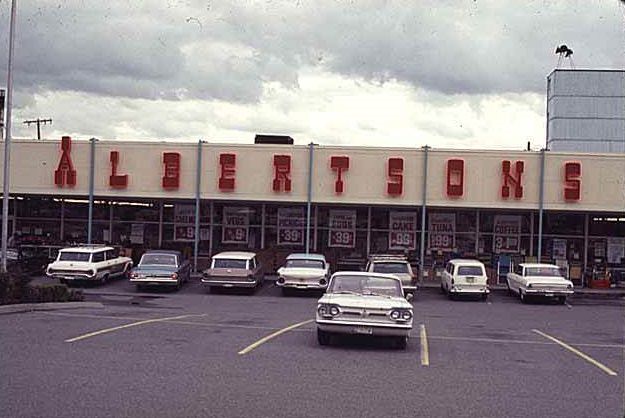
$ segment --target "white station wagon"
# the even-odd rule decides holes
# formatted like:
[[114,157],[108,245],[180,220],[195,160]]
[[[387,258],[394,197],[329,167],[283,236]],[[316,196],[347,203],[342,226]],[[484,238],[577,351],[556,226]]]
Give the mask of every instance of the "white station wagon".
[[507,274],[507,285],[510,294],[517,294],[522,303],[526,303],[529,296],[536,296],[546,298],[556,298],[560,304],[566,304],[566,298],[574,293],[572,282],[562,277],[560,270],[558,266],[549,264],[527,263],[522,263],[515,266],[512,272]]
[[451,300],[457,295],[480,295],[483,300],[485,300],[490,291],[487,282],[488,278],[486,272],[484,264],[478,260],[458,259],[452,259],[447,264],[441,278],[441,291],[447,293]]
[[413,321],[413,308],[409,300],[413,298],[411,293],[404,298],[402,286],[400,279],[392,275],[364,272],[339,272],[332,275],[326,293],[318,302],[316,314],[317,333],[319,345],[328,345],[333,334],[357,334],[388,337],[393,339],[397,347],[402,349],[406,348]]
[[323,289],[327,288],[330,271],[329,266],[323,254],[300,254],[296,253],[288,255],[284,266],[278,269],[279,276],[275,284],[281,288],[284,294],[290,289]]
[[46,270],[46,276],[54,278],[58,278],[61,283],[65,283],[76,280],[82,280],[99,281],[104,284],[108,279],[118,276],[125,275],[129,272],[133,265],[132,258],[119,256],[113,247],[103,246],[81,246],[77,247],[65,248],[60,250],[55,261],[49,264]]

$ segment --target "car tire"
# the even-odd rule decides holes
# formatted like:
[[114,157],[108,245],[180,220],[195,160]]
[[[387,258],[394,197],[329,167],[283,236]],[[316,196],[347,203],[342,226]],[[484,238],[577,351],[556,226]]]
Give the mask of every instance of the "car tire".
[[488,294],[485,293],[481,295],[481,300],[485,302],[486,300],[487,302]]
[[65,279],[59,279],[59,282],[62,284],[67,285],[68,283],[69,282]]
[[318,329],[317,330],[317,338],[319,345],[324,346],[329,345],[330,343],[331,338],[331,334],[325,331]]
[[445,289],[442,283],[441,283],[440,287],[441,293],[445,294],[445,292],[446,294]]
[[282,296],[283,296],[287,297],[292,295],[291,290],[291,289],[286,287],[282,287],[281,290]]
[[529,302],[528,301],[527,295],[524,294],[520,288],[519,290],[519,298],[521,302],[521,303],[525,304]]
[[395,347],[400,350],[405,350],[407,347],[408,341],[408,337],[402,336],[400,337],[395,337]]
[[142,292],[144,290],[144,286],[139,284],[138,283],[135,287],[135,290],[138,292]]
[[104,274],[100,280],[99,284],[101,285],[105,285],[107,282],[109,278],[109,276],[110,275],[106,274],[105,275]]
[[452,292],[451,293],[448,289],[447,293],[448,297],[450,300],[454,300],[456,299],[456,295]]
[[566,303],[566,298],[567,300],[566,296],[561,296],[557,298],[557,300],[558,304],[563,305],[567,304]]
[[508,280],[506,280],[507,289],[509,297],[510,296],[514,296],[513,290],[511,289],[510,284]]

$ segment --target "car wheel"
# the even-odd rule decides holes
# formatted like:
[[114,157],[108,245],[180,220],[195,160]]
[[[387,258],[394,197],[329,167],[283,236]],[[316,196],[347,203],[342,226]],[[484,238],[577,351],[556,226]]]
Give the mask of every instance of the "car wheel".
[[106,284],[109,278],[108,274],[104,274],[100,280],[100,284],[102,285]]
[[59,282],[62,284],[67,285],[67,280],[65,279],[59,279]]
[[560,305],[565,305],[566,303],[566,296],[559,296],[557,300]]
[[526,296],[520,288],[519,291],[519,296],[521,303],[525,303],[524,304],[528,302],[527,295]]
[[407,348],[408,338],[409,337],[402,336],[400,337],[395,337],[395,346],[397,349],[404,350]]
[[181,280],[177,282],[176,287],[176,291],[179,291],[182,287],[182,278]]
[[483,301],[487,301],[488,294],[485,293],[481,295],[481,300]]
[[319,345],[325,346],[330,344],[330,340],[331,336],[328,332],[318,329],[317,330],[317,338]]
[[441,282],[440,289],[443,294],[447,293],[445,291],[445,289],[442,283]]
[[143,291],[144,289],[144,287],[142,285],[138,284],[136,286],[136,291],[139,292]]
[[455,300],[456,297],[454,293],[449,291],[448,289],[447,294],[449,299],[451,300]]

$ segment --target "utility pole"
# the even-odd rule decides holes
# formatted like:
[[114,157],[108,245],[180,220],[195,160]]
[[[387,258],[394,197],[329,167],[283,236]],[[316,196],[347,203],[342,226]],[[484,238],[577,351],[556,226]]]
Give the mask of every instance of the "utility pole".
[[40,129],[41,124],[52,124],[52,118],[44,119],[36,118],[38,119],[24,121],[23,123],[28,125],[29,127],[32,123],[37,125],[37,139],[41,141],[41,127]]

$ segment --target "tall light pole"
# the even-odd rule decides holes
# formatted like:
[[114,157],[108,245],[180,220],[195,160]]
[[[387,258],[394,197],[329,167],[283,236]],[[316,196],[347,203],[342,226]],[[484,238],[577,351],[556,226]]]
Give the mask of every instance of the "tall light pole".
[[12,94],[13,86],[12,69],[14,50],[15,25],[16,15],[16,0],[12,0],[10,23],[9,47],[7,85],[6,104],[6,122],[5,126],[6,132],[4,148],[3,185],[2,230],[2,248],[1,269],[2,273],[7,271],[7,253],[8,231],[9,195],[9,177],[11,130]]

